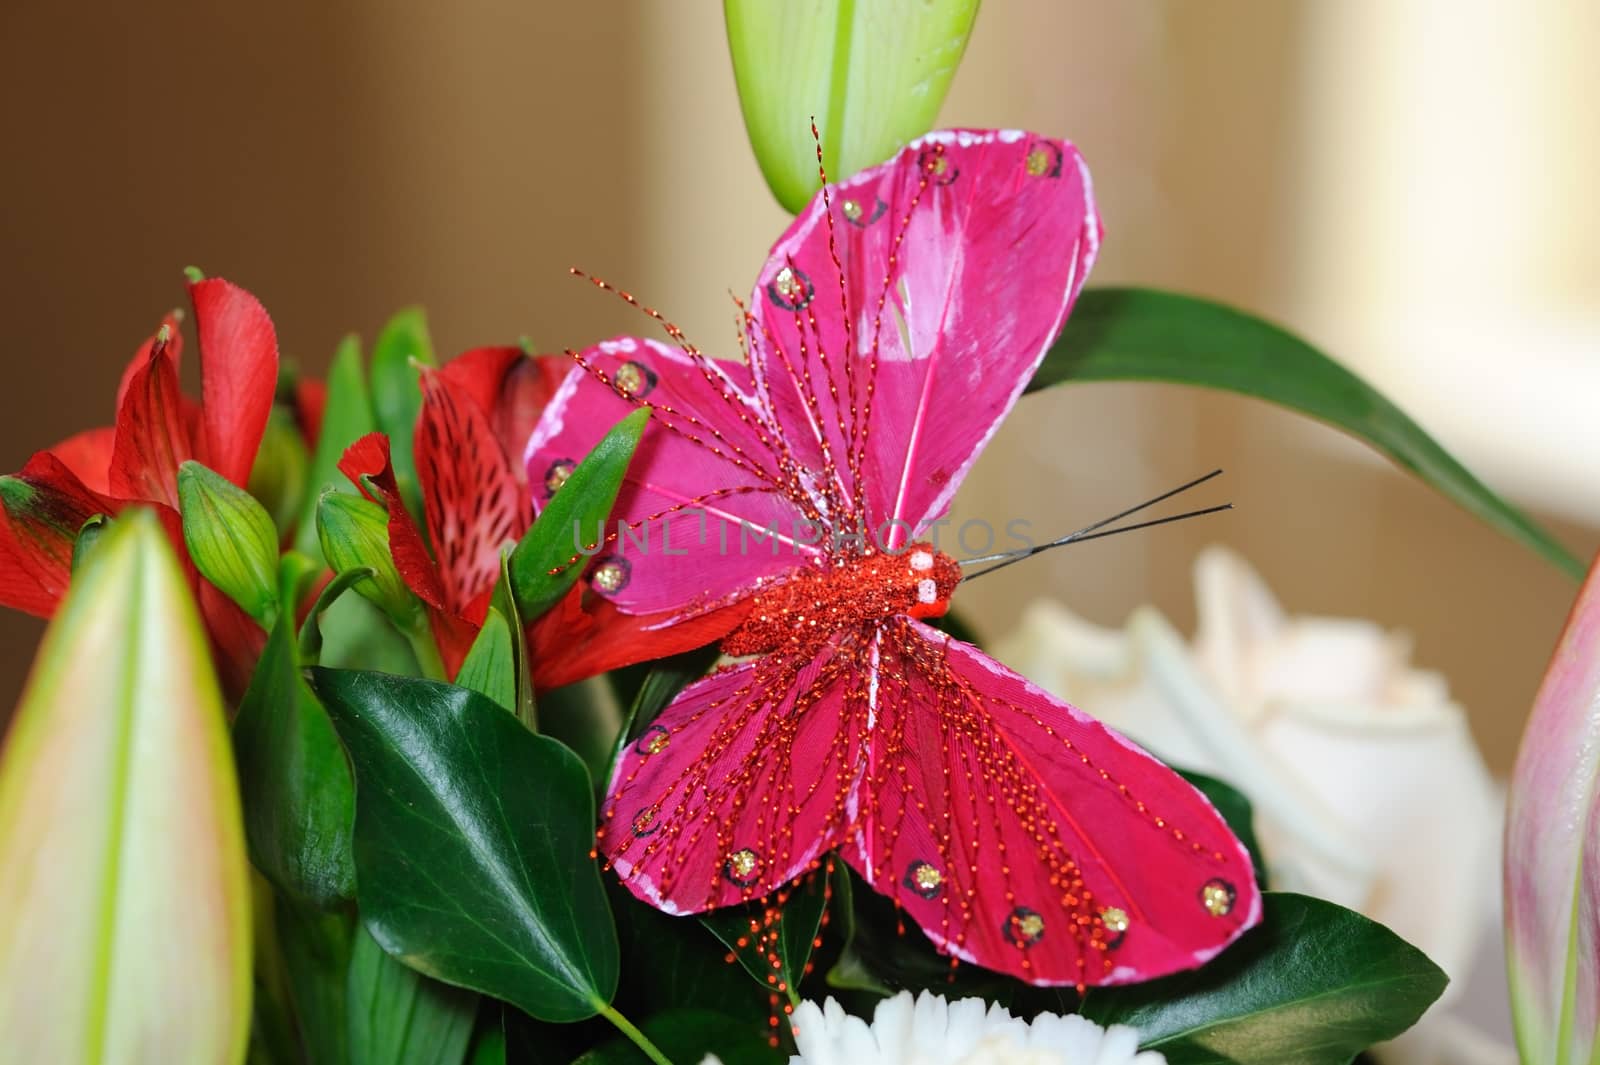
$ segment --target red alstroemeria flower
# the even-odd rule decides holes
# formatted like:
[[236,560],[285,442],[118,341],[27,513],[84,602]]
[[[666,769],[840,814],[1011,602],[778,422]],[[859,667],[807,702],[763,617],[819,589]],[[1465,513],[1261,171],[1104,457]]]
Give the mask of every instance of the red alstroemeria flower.
[[[86,431],[33,456],[19,473],[0,479],[0,603],[42,617],[52,616],[69,582],[73,547],[81,524],[96,514],[114,515],[130,503],[154,507],[182,554],[183,540],[178,512],[177,473],[180,463],[194,458],[241,486],[245,486],[268,419],[276,385],[278,353],[274,328],[263,306],[247,291],[219,278],[188,284],[199,346],[203,397],[198,403],[181,393],[177,375],[182,342],[175,313],[140,347],[125,371],[118,392],[115,425]],[[225,666],[248,671],[263,638],[259,627],[218,590],[192,573],[207,623]]]
[[[536,422],[573,365],[566,356],[529,356],[514,346],[471,350],[437,370],[422,371],[423,404],[414,435],[414,452],[431,553],[403,504],[392,469],[388,438],[377,432],[352,443],[339,467],[358,487],[388,509],[390,545],[396,568],[413,592],[428,606],[434,634],[447,670],[454,677],[482,625],[499,573],[501,551],[519,540],[532,522],[531,492],[549,493],[560,485],[528,485],[522,452]],[[739,620],[714,616],[659,632],[646,631],[658,618],[624,615],[580,583],[555,608],[526,625],[535,687],[544,691],[626,665],[688,650],[720,637]]]

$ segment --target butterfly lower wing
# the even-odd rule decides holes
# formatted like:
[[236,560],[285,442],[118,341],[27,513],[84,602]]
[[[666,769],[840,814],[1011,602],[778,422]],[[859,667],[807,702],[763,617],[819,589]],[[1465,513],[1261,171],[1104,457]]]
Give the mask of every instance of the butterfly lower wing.
[[600,847],[633,894],[672,914],[698,912],[760,897],[801,875],[844,837],[865,752],[865,672],[857,644],[838,640],[810,658],[776,653],[716,672],[688,687],[619,756],[603,808]]
[[873,531],[892,520],[906,526],[889,545],[896,547],[944,511],[971,463],[1016,400],[1064,322],[1099,249],[1100,227],[1087,170],[1073,144],[1017,131],[940,131],[916,140],[886,164],[863,171],[818,195],[773,247],[752,295],[751,347],[757,389],[808,466],[835,469]]
[[1261,905],[1248,854],[1207,800],[1166,766],[1085,714],[1050,696],[972,647],[907,618],[886,624],[879,639],[872,745],[856,828],[842,854],[878,890],[895,898],[943,951],[1037,984],[1089,986],[1140,981],[1203,964],[1259,919]]

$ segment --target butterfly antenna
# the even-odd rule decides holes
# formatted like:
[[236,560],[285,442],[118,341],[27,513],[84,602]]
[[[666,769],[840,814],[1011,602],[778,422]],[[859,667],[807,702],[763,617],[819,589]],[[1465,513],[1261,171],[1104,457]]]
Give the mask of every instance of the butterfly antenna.
[[1233,509],[1233,504],[1227,503],[1113,528],[1106,528],[1121,520],[1196,487],[1220,475],[1224,471],[1217,469],[1166,492],[1049,542],[1017,550],[958,560],[959,565],[966,566],[995,563],[987,568],[967,575],[964,579],[971,580],[1054,548],[1212,514]]

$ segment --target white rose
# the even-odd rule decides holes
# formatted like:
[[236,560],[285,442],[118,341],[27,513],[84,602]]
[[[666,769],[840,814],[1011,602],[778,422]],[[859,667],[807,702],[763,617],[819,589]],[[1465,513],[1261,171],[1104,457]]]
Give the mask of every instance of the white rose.
[[[1422,949],[1452,977],[1445,995],[1414,1030],[1378,1052],[1385,1065],[1493,1065],[1513,1063],[1497,933],[1499,914],[1498,850],[1503,801],[1441,676],[1409,667],[1409,641],[1366,621],[1287,617],[1255,571],[1233,553],[1210,547],[1196,561],[1198,632],[1189,645],[1155,609],[1139,608],[1121,631],[1098,628],[1052,602],[1037,602],[1025,611],[1020,627],[996,646],[997,657],[1050,691],[1133,737],[1172,764],[1218,776],[1251,799],[1272,887],[1313,894],[1363,912]],[[1486,1024],[1507,1037],[1493,1040],[1478,1030]]]

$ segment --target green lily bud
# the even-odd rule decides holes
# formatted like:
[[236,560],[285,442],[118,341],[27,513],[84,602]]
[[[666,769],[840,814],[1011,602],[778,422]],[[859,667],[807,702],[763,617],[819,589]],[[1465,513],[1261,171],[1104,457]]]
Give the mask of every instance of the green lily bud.
[[85,564],[92,550],[99,542],[103,534],[108,531],[112,518],[102,514],[97,514],[84,521],[73,544],[71,568],[73,573],[78,572]]
[[251,1013],[251,900],[239,797],[219,686],[196,606],[159,521],[148,511],[131,509],[110,524],[74,578],[41,647],[0,758],[0,988],[0,1024],[7,1060],[31,1062],[240,1062],[244,1057]]
[[198,462],[185,461],[178,470],[178,495],[184,538],[191,557],[200,573],[263,625],[270,625],[277,606],[278,533],[269,513],[252,495]]
[[248,480],[249,492],[264,505],[280,533],[291,529],[299,516],[305,497],[309,460],[309,452],[300,428],[289,411],[283,407],[274,405],[257,456]]
[[978,0],[827,0],[812,4],[787,4],[761,0],[724,0],[725,20],[745,125],[763,174],[778,201],[791,212],[799,213],[819,187],[816,147],[810,124],[815,121],[829,179],[834,182],[885,160],[903,145],[931,128],[965,48],[976,15]]
[[404,582],[393,561],[388,534],[388,515],[382,507],[365,498],[329,489],[323,495],[318,505],[316,521],[324,558],[336,574],[362,568],[372,570],[371,574],[353,584],[356,591],[384,611],[402,632],[413,633],[423,620],[421,603]]

